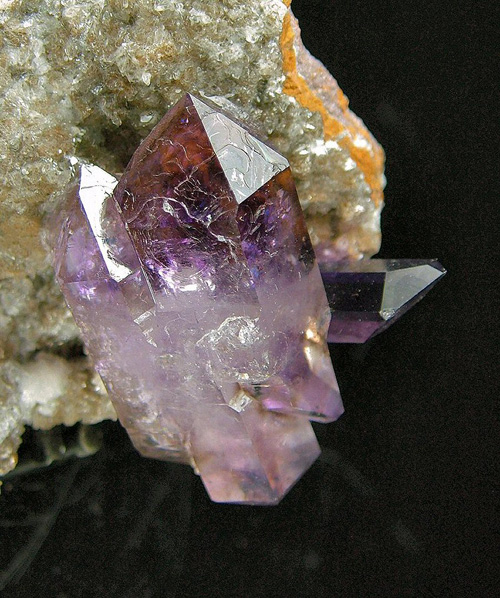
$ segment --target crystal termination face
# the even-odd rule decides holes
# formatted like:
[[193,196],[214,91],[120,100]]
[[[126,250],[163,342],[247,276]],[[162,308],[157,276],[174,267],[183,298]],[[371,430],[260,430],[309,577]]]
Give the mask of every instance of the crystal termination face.
[[70,191],[55,255],[56,275],[83,336],[90,355],[105,384],[120,419],[138,450],[147,457],[191,463],[214,501],[253,504],[276,504],[319,455],[319,448],[309,420],[333,421],[344,411],[326,343],[330,314],[321,276],[299,204],[288,162],[274,149],[221,109],[188,94],[168,112],[137,150],[112,195],[115,180],[95,166],[82,165],[79,183]]
[[354,262],[345,262],[321,261],[320,267],[332,314],[328,337],[328,341],[334,343],[363,343],[387,328],[425,296],[430,289],[443,277],[446,271],[437,260],[411,259],[373,259]]

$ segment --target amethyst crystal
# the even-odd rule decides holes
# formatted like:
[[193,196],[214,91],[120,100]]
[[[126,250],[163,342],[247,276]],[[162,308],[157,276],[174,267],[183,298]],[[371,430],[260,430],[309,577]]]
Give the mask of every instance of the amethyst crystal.
[[341,343],[363,343],[387,328],[421,299],[446,272],[437,260],[409,259],[394,260],[380,259],[372,259],[353,262],[321,262],[320,267],[332,314],[328,337],[328,342]]
[[70,193],[56,252],[56,274],[95,365],[103,379],[121,421],[138,450],[146,456],[189,463],[198,471],[213,501],[259,504],[275,504],[318,456],[319,448],[309,420],[332,421],[342,413],[342,405],[326,342],[330,316],[324,288],[286,159],[230,116],[206,102],[187,94],[160,122],[135,153],[119,183],[95,166],[82,165],[79,183]]

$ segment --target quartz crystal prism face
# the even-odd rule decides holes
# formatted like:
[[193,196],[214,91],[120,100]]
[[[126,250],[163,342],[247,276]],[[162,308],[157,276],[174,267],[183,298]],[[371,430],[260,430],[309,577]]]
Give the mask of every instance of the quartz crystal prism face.
[[384,259],[372,259],[353,262],[344,262],[322,261],[320,267],[332,314],[328,337],[328,342],[339,343],[363,343],[384,330],[398,319],[426,295],[429,290],[445,275],[446,271],[437,260],[409,259],[392,260]]
[[344,411],[326,344],[330,316],[324,288],[286,159],[242,125],[216,107],[188,94],[168,112],[137,150],[116,188],[114,179],[95,166],[82,165],[79,184],[70,193],[56,252],[56,275],[82,333],[91,358],[104,381],[120,419],[138,450],[146,456],[190,463],[200,475],[213,501],[274,505],[317,458],[320,451],[309,420],[332,421]]

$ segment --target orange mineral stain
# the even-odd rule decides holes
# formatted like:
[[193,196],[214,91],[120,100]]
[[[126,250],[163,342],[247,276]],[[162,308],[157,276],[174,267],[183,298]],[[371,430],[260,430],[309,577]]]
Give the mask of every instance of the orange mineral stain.
[[[334,139],[347,150],[363,174],[366,182],[371,187],[371,198],[377,207],[383,200],[382,174],[384,166],[384,154],[382,149],[374,143],[369,132],[362,124],[353,119],[348,110],[348,99],[339,88],[337,96],[339,105],[346,118],[351,124],[345,125],[329,113],[322,100],[309,85],[305,78],[297,70],[297,59],[294,45],[295,33],[292,24],[292,16],[289,10],[284,17],[280,43],[283,60],[283,67],[286,78],[283,87],[283,91],[296,99],[299,104],[313,112],[319,113],[322,119],[325,140]],[[359,143],[360,136],[367,143],[367,147]],[[285,5],[290,6],[292,0],[284,0]]]

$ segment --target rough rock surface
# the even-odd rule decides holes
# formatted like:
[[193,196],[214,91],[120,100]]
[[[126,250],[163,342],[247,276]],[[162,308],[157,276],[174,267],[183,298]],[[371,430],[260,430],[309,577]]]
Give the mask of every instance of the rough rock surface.
[[112,172],[121,172],[136,147],[166,111],[187,90],[233,102],[290,159],[313,242],[320,251],[332,237],[336,255],[367,256],[377,252],[380,240],[379,223],[384,180],[382,150],[347,106],[347,101],[326,69],[303,49],[295,20],[282,0],[139,0],[0,0],[0,257],[0,473],[13,469],[24,424],[47,429],[59,423],[95,422],[115,415],[103,388],[84,357],[78,357],[78,333],[55,284],[43,240],[43,215],[72,177],[72,157],[84,158]]

